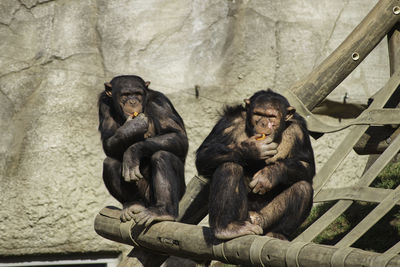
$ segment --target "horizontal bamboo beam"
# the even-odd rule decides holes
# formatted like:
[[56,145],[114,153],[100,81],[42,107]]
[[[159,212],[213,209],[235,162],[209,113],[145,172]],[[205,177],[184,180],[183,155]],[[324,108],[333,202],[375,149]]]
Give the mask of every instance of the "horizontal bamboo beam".
[[337,49],[307,76],[289,89],[300,99],[310,111],[320,103],[351,73],[388,33],[400,19],[399,8],[400,0],[380,0],[370,12]]
[[[357,249],[345,249],[305,242],[290,242],[264,236],[249,235],[223,242],[216,240],[213,236],[210,228],[174,222],[161,222],[153,224],[147,228],[136,226],[133,221],[122,223],[119,218],[120,209],[107,207],[100,211],[95,220],[95,229],[98,234],[104,237],[115,241],[148,249],[154,252],[199,260],[216,260],[226,263],[250,266],[330,266],[338,266],[342,263],[346,266],[373,266],[373,261],[380,260],[381,254]],[[392,255],[385,266],[400,266],[400,255]]]
[[[314,203],[323,202],[341,200],[350,200],[370,202],[375,203],[379,203],[383,201],[393,190],[391,189],[375,188],[364,186],[365,187],[359,186],[351,186],[353,187],[338,188],[334,188],[322,189],[319,193],[314,199]],[[400,205],[400,201],[397,201],[396,205]]]

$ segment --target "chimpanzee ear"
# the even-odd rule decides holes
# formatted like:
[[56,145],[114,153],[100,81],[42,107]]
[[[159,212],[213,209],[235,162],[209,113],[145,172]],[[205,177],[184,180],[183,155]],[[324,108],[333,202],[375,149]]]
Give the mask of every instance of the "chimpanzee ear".
[[248,108],[250,104],[250,99],[244,99],[245,105],[246,103],[246,108]]
[[149,86],[151,82],[150,81],[146,81],[145,84],[146,88],[148,88],[148,86]]
[[294,107],[290,106],[287,108],[287,111],[285,121],[287,121],[291,119],[294,115],[296,111],[296,109]]
[[107,96],[112,97],[112,87],[111,83],[106,82],[105,84],[104,82],[105,88],[105,92]]

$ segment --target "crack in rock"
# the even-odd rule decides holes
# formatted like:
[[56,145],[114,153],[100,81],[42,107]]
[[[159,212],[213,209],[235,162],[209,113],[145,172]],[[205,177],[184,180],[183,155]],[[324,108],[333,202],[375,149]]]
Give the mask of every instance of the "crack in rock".
[[336,28],[338,24],[339,19],[341,18],[342,14],[349,3],[349,0],[346,0],[346,1],[341,9],[338,14],[334,22],[334,24],[327,39],[326,40],[323,46],[323,48],[320,52],[320,56],[315,58],[314,64],[313,65],[313,69],[314,69],[317,63],[318,58],[322,56],[327,49],[329,43],[332,38]]
[[103,42],[103,38],[100,31],[99,26],[100,28],[99,21],[99,17],[100,13],[99,6],[99,0],[97,0],[96,3],[96,17],[97,15],[95,28],[96,36],[96,44],[98,52],[100,56],[103,73],[104,77],[105,77],[107,72],[107,68],[105,63],[105,59],[104,52],[102,46]]

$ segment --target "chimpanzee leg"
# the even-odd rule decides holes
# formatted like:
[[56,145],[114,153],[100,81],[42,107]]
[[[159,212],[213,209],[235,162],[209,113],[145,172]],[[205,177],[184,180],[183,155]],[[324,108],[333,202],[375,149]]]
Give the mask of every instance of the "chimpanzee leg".
[[239,236],[251,234],[262,234],[262,229],[257,225],[251,224],[248,220],[248,211],[247,190],[244,181],[243,167],[235,163],[228,162],[230,163],[224,163],[217,168],[213,175],[210,188],[209,209],[209,222],[214,231],[215,236],[220,239],[231,239]]
[[146,180],[144,178],[136,183],[132,182],[132,183],[125,182],[121,174],[121,170],[122,166],[121,162],[113,158],[107,157],[103,163],[103,179],[107,189],[113,197],[123,204],[123,208],[121,212],[121,220],[126,221],[132,219],[135,213],[139,212],[144,209],[144,203],[148,201],[149,190],[149,186]]
[[179,201],[183,195],[185,190],[184,171],[184,164],[178,157],[171,153],[166,151],[158,151],[151,157],[152,179],[152,187],[153,201],[147,209],[137,214],[135,219],[138,224],[143,224],[148,225],[153,221],[175,220],[178,215],[178,207]]
[[287,239],[301,224],[308,216],[312,206],[313,189],[311,184],[305,181],[299,181],[288,188],[278,195],[269,203],[258,212],[262,217],[262,227],[268,232],[267,235],[283,239]]
[[121,174],[121,170],[122,166],[121,162],[113,158],[107,157],[103,163],[103,179],[106,187],[112,196],[118,200],[122,204],[138,200],[138,188],[135,183],[128,183],[124,181]]
[[178,207],[179,201],[182,197],[185,191],[184,170],[184,165],[178,157],[171,153],[166,151],[159,151],[152,155],[152,180],[154,201],[153,206],[159,209],[161,213],[165,213],[171,215],[175,218],[178,216]]

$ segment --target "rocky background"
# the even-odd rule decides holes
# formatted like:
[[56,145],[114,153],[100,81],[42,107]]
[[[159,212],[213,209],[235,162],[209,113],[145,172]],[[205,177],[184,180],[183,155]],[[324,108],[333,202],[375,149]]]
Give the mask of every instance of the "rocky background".
[[[166,94],[184,119],[190,142],[190,149],[186,167],[187,182],[195,173],[194,162],[194,151],[212,128],[223,105],[239,103],[257,90],[269,88],[282,91],[307,74],[335,49],[379,0],[170,0],[2,0],[0,6],[0,255],[10,257],[39,254],[60,254],[117,251],[126,248],[97,236],[93,229],[94,216],[105,205],[119,205],[106,191],[101,177],[104,155],[97,130],[97,96],[103,89],[103,83],[120,74],[135,74],[153,82],[150,87]],[[347,92],[348,102],[363,103],[388,80],[389,74],[386,39],[362,63],[331,95],[330,99],[341,101]],[[357,156],[353,152],[329,185],[352,184],[362,173],[366,158]],[[341,132],[325,136],[313,142],[318,168],[324,163],[345,134]],[[195,96],[195,85],[199,86],[199,98]]]

